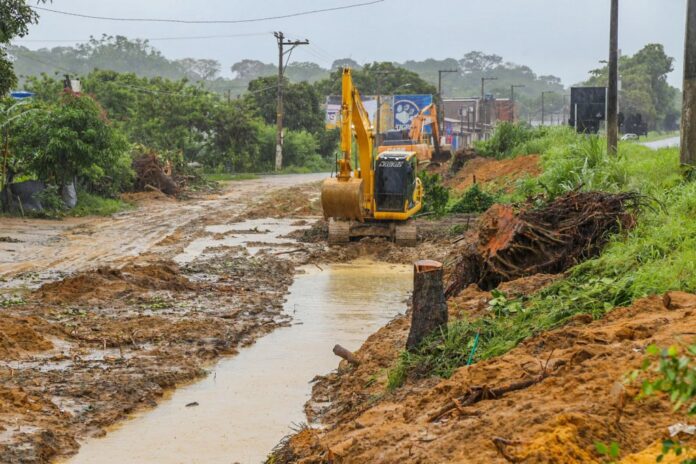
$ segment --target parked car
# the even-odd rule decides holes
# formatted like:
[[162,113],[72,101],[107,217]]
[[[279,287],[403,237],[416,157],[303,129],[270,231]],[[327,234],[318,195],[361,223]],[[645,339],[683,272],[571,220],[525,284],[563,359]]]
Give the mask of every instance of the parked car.
[[626,133],[628,134],[624,134],[621,138],[621,140],[638,140],[639,138],[639,136],[633,133]]

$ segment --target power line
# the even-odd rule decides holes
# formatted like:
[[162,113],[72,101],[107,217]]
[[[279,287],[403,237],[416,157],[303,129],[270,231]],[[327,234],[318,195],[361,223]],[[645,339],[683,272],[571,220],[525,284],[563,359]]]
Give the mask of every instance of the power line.
[[[273,33],[269,30],[268,32],[246,33],[223,35],[195,36],[158,37],[148,38],[140,38],[141,40],[154,41],[181,40],[219,39],[224,38],[229,38],[244,37],[269,35]],[[28,43],[33,42],[37,43],[62,42],[86,42],[92,39],[78,38],[74,39],[16,39],[12,42],[19,42]]]
[[31,7],[37,10],[44,11],[64,15],[91,19],[113,21],[148,22],[182,23],[189,24],[230,24],[247,23],[288,18],[353,8],[371,5],[384,2],[386,0],[372,0],[372,1],[341,6],[329,8],[309,10],[281,15],[255,18],[251,18],[232,20],[191,20],[173,19],[151,18],[131,18],[109,17],[97,16],[58,10],[37,6]]

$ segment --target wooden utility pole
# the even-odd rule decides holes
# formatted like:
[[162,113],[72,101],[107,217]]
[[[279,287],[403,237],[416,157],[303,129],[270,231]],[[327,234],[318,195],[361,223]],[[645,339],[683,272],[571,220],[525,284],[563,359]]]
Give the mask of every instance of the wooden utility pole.
[[618,140],[618,7],[619,9],[618,0],[611,0],[610,27],[610,37],[608,71],[607,106],[607,153],[614,156],[617,152]]
[[[283,77],[286,66],[284,56],[292,52],[295,47],[299,45],[305,45],[309,44],[309,40],[299,41],[286,41],[283,32],[273,32],[277,40],[279,54],[278,65],[277,101],[277,124],[276,143],[275,166],[275,170],[279,172],[282,168],[283,125]],[[290,49],[284,50],[284,46],[290,46]]]
[[680,160],[681,164],[690,171],[696,170],[696,0],[687,0],[685,47],[684,72],[683,87],[683,101],[681,127]]

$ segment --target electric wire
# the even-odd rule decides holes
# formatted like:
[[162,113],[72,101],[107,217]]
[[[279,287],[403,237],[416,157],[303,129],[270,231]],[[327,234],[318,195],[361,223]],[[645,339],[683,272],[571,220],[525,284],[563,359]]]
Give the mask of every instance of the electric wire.
[[367,2],[351,4],[328,8],[310,10],[273,16],[254,18],[250,18],[231,20],[190,20],[174,19],[152,18],[133,18],[109,17],[84,14],[59,10],[37,6],[33,6],[32,9],[58,14],[83,18],[110,21],[133,22],[158,22],[173,23],[196,24],[233,24],[257,22],[289,18],[327,12],[342,10],[366,6],[384,2],[386,0],[373,0]]
[[[254,36],[260,36],[272,34],[273,33],[269,31],[267,32],[244,33],[236,34],[218,35],[198,36],[186,36],[164,37],[150,37],[140,38],[140,40],[155,41],[184,40],[222,39],[227,38],[249,37]],[[75,39],[16,39],[12,42],[33,43],[63,43],[88,42],[93,38],[84,39],[86,38]]]

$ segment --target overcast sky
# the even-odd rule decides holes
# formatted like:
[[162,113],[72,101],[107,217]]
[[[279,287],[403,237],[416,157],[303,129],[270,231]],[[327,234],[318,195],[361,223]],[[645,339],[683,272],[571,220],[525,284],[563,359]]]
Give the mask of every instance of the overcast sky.
[[[327,68],[335,58],[351,57],[359,62],[421,60],[427,58],[460,58],[469,51],[477,50],[500,55],[507,61],[528,65],[538,74],[552,74],[561,77],[565,86],[586,79],[587,72],[608,56],[609,0],[385,0],[374,5],[298,17],[241,24],[213,25],[101,21],[42,12],[39,24],[32,27],[26,41],[16,42],[32,48],[51,47],[70,43],[36,42],[32,40],[88,39],[91,34],[98,37],[103,33],[143,38],[260,33],[256,35],[212,39],[152,41],[152,45],[158,48],[169,58],[212,58],[222,62],[224,75],[230,75],[229,66],[242,59],[250,58],[268,62],[277,62],[277,49],[271,31],[282,30],[289,38],[310,39],[310,46],[299,47],[293,55],[293,60],[314,61]],[[73,12],[102,16],[189,19],[243,19],[285,14],[364,2],[369,0],[120,0],[54,0],[46,7]],[[619,38],[622,53],[632,54],[648,42],[664,43],[667,54],[676,58],[675,71],[668,77],[671,84],[681,87],[686,0],[621,0]]]

